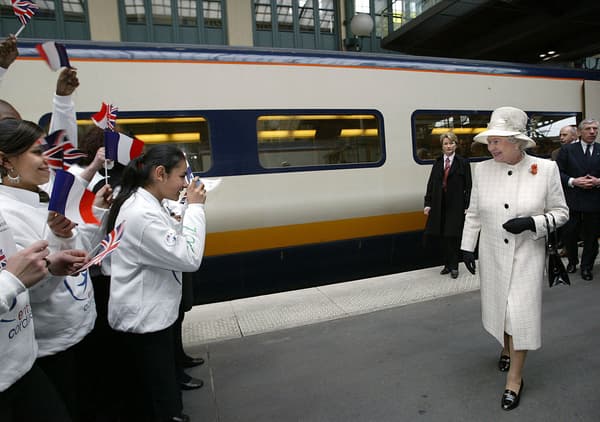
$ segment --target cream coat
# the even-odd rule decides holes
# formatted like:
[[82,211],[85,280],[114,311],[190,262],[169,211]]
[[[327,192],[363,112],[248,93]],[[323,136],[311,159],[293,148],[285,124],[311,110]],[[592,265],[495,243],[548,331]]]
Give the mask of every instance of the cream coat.
[[[485,329],[503,345],[505,328],[510,330],[516,350],[534,350],[541,347],[541,310],[545,265],[545,244],[546,228],[544,213],[554,215],[557,227],[562,225],[568,220],[568,210],[561,185],[558,167],[551,161],[526,155],[516,166],[489,160],[475,165],[470,205],[467,211],[463,233],[461,249],[474,252],[479,237],[479,267],[482,307],[482,321]],[[533,216],[537,232],[526,231],[516,236],[503,229],[502,225],[510,218]],[[533,174],[532,167],[537,164],[537,173]]]

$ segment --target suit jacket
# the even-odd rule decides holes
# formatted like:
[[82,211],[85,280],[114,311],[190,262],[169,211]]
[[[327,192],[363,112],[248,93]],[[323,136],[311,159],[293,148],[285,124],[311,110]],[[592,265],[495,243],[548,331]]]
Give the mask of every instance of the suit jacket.
[[[542,291],[545,263],[545,243],[546,227],[544,214],[553,214],[557,226],[563,225],[568,219],[568,209],[565,202],[558,169],[555,163],[549,160],[526,155],[516,166],[489,160],[475,165],[470,206],[467,211],[461,246],[463,250],[474,251],[479,238],[479,266],[482,320],[485,329],[503,345],[506,319],[510,320],[515,350],[532,350],[541,347],[541,321]],[[509,218],[533,216],[536,232],[528,231],[515,235],[508,232],[502,226]],[[534,163],[537,171],[531,170]]]
[[585,156],[580,142],[562,146],[556,161],[559,167],[561,177],[561,181],[564,188],[567,204],[571,210],[585,212],[600,212],[600,188],[585,189],[567,186],[569,178],[577,178],[588,174],[596,177],[600,177],[600,143],[595,143],[592,156],[587,160]]
[[[472,181],[469,161],[455,153],[454,159],[450,168],[447,181],[447,188],[445,193],[443,191],[444,155],[438,158],[434,164],[428,181],[426,194],[424,200],[425,207],[431,207],[424,233],[431,235],[456,236],[461,236],[464,222],[464,214],[469,205]],[[442,209],[442,194],[445,194],[445,208]]]

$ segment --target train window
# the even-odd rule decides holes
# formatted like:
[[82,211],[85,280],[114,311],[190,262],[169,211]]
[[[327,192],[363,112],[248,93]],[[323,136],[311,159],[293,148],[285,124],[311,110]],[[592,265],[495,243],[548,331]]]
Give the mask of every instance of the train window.
[[260,164],[265,168],[299,167],[365,163],[374,163],[382,160],[382,137],[379,130],[381,126],[378,116],[370,114],[350,114],[346,115],[334,114],[316,114],[314,115],[264,115],[258,117],[257,126],[258,151]]
[[[212,164],[211,144],[209,136],[209,127],[208,120],[201,116],[175,117],[161,117],[147,113],[140,115],[142,113],[118,113],[116,131],[143,140],[147,148],[155,145],[166,144],[174,144],[185,152],[193,172],[206,172],[211,168]],[[78,113],[78,137],[80,144],[91,130],[98,130],[90,119],[90,113]],[[50,112],[40,118],[40,125],[47,131],[49,126],[50,118]]]
[[[185,152],[193,172],[206,172],[211,166],[211,153],[208,121],[202,116],[192,117],[130,117],[124,116],[118,118],[116,130],[142,140],[148,147],[161,144],[174,144]],[[93,123],[88,119],[78,121],[78,130],[80,139]]]
[[[438,157],[441,153],[439,138],[441,134],[450,131],[454,132],[457,136],[459,145],[457,151],[462,156],[473,159],[490,158],[486,145],[472,141],[475,135],[485,130],[492,111],[467,111],[463,110],[447,111],[417,110],[413,113],[412,120],[413,135],[415,150],[414,155],[418,162],[428,163]],[[528,135],[536,141],[536,147],[528,150],[532,154],[544,157],[548,157],[552,151],[559,146],[559,131],[563,126],[574,125],[580,120],[582,114],[575,112],[528,112],[529,120]]]

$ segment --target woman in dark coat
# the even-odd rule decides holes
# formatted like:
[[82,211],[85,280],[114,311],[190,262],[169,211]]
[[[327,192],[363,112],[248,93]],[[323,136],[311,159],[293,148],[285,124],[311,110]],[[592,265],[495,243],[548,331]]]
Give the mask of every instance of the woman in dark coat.
[[425,237],[439,237],[441,242],[444,261],[444,268],[440,271],[442,275],[450,273],[452,278],[458,278],[458,264],[462,230],[464,225],[465,211],[469,205],[471,186],[471,173],[469,161],[455,153],[457,146],[457,136],[452,132],[446,132],[439,137],[443,153],[433,165],[427,186],[427,190],[424,200],[424,213],[428,218],[425,229]]

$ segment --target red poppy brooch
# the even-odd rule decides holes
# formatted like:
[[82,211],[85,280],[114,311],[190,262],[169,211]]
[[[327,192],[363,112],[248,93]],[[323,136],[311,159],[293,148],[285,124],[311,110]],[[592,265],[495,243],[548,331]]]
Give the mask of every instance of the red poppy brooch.
[[536,175],[538,171],[538,167],[536,163],[535,163],[533,164],[532,164],[530,168],[530,172],[534,175]]

